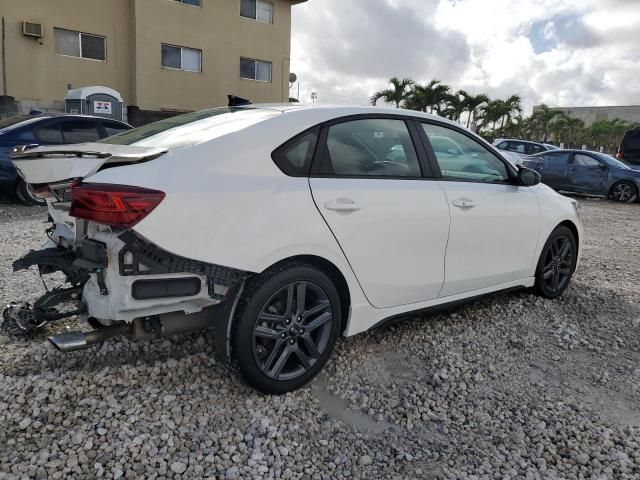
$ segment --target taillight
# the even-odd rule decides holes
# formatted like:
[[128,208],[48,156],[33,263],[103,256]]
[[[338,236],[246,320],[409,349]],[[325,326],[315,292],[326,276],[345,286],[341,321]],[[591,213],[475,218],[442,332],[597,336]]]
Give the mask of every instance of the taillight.
[[88,220],[107,225],[126,228],[134,226],[154,210],[165,197],[165,193],[160,191],[138,187],[120,185],[81,183],[72,185],[72,200],[70,212],[71,216]]

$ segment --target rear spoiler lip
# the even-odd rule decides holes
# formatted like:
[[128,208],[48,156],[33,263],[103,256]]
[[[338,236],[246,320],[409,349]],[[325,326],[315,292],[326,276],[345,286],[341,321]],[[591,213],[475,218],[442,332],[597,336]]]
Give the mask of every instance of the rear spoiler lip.
[[36,144],[30,144],[28,145],[20,145],[13,148],[10,153],[11,160],[12,159],[44,158],[50,156],[55,156],[59,155],[66,156],[75,156],[79,158],[86,157],[102,158],[104,159],[112,157],[112,154],[95,151],[83,151],[70,149],[68,150],[42,151],[32,151],[41,146]]
[[143,151],[133,152],[128,152],[122,151],[113,153],[99,150],[75,148],[71,145],[59,146],[42,146],[35,144],[30,144],[26,145],[18,145],[11,149],[10,158],[18,160],[64,156],[62,157],[73,157],[82,158],[87,157],[107,160],[111,158],[122,160],[130,160],[134,162],[144,160],[151,160],[167,153],[169,149],[157,148],[147,148]]

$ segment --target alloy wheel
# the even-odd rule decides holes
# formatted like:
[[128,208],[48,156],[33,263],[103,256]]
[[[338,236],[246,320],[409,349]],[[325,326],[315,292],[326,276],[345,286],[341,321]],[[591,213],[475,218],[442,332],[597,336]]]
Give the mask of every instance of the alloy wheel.
[[626,183],[620,183],[613,188],[612,194],[612,198],[617,201],[622,202],[627,202],[633,197],[634,193],[632,186]]
[[269,378],[279,381],[291,380],[299,377],[313,367],[327,347],[331,334],[333,314],[331,303],[326,293],[317,284],[307,281],[297,281],[280,288],[263,306],[257,318],[253,333],[253,356],[261,371]]
[[543,268],[543,280],[547,288],[552,292],[557,292],[565,288],[570,279],[572,274],[573,256],[573,246],[571,240],[566,236],[562,235],[557,237],[549,244],[545,253]]

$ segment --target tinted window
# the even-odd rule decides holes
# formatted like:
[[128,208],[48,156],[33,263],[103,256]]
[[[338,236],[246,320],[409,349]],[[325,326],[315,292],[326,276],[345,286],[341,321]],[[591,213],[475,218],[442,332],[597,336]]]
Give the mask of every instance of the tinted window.
[[102,124],[106,132],[106,136],[112,136],[130,129],[125,125],[114,122],[103,121],[102,120]]
[[510,141],[507,150],[512,151],[519,153],[525,153],[525,144],[521,142],[518,142]]
[[483,146],[474,140],[459,132],[445,127],[428,124],[422,124],[431,144],[443,177],[451,179],[485,182],[508,181],[509,175],[505,163]]
[[65,143],[75,143],[94,142],[100,139],[100,136],[95,122],[91,120],[85,121],[79,120],[62,121],[62,127]]
[[546,157],[548,162],[549,162],[555,165],[561,165],[565,164],[566,165],[569,161],[570,157],[570,153],[566,152],[564,153],[551,153]]
[[594,167],[598,167],[600,164],[600,162],[593,158],[587,155],[581,154],[575,154],[573,164],[579,166]]
[[332,126],[328,129],[326,154],[321,167],[321,174],[330,174],[350,176],[379,176],[402,177],[421,177],[421,172],[416,153],[408,130],[404,121],[387,119],[367,119],[347,122]]
[[622,148],[624,152],[636,152],[640,151],[640,130],[633,130],[626,133],[623,140],[623,144]]
[[282,171],[288,175],[295,176],[305,176],[309,174],[311,163],[317,140],[317,136],[316,132],[310,132],[297,139],[292,143],[287,144],[274,152],[273,157],[274,161]]
[[525,149],[525,153],[529,155],[534,155],[532,154],[540,153],[546,151],[546,150],[543,146],[534,144],[527,144]]
[[498,146],[497,144],[497,148],[504,150],[506,150],[508,147],[509,146],[509,142],[505,142],[507,141],[503,142],[501,142]]
[[42,126],[36,129],[35,134],[38,141],[43,144],[59,144],[64,143],[64,141],[60,130],[60,126],[58,122],[54,122]]

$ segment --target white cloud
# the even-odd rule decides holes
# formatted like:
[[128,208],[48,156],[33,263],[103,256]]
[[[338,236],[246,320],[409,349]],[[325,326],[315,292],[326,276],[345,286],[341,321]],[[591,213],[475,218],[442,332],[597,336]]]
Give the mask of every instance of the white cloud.
[[542,101],[554,105],[640,104],[640,29],[640,0],[451,0],[311,0],[293,8],[292,69],[298,74],[301,84],[301,101],[310,100],[310,91],[318,91],[319,102],[365,104],[372,92],[384,86],[390,76],[408,76],[422,82],[437,77],[453,86],[496,96],[505,96],[515,93],[523,96],[526,109]]

